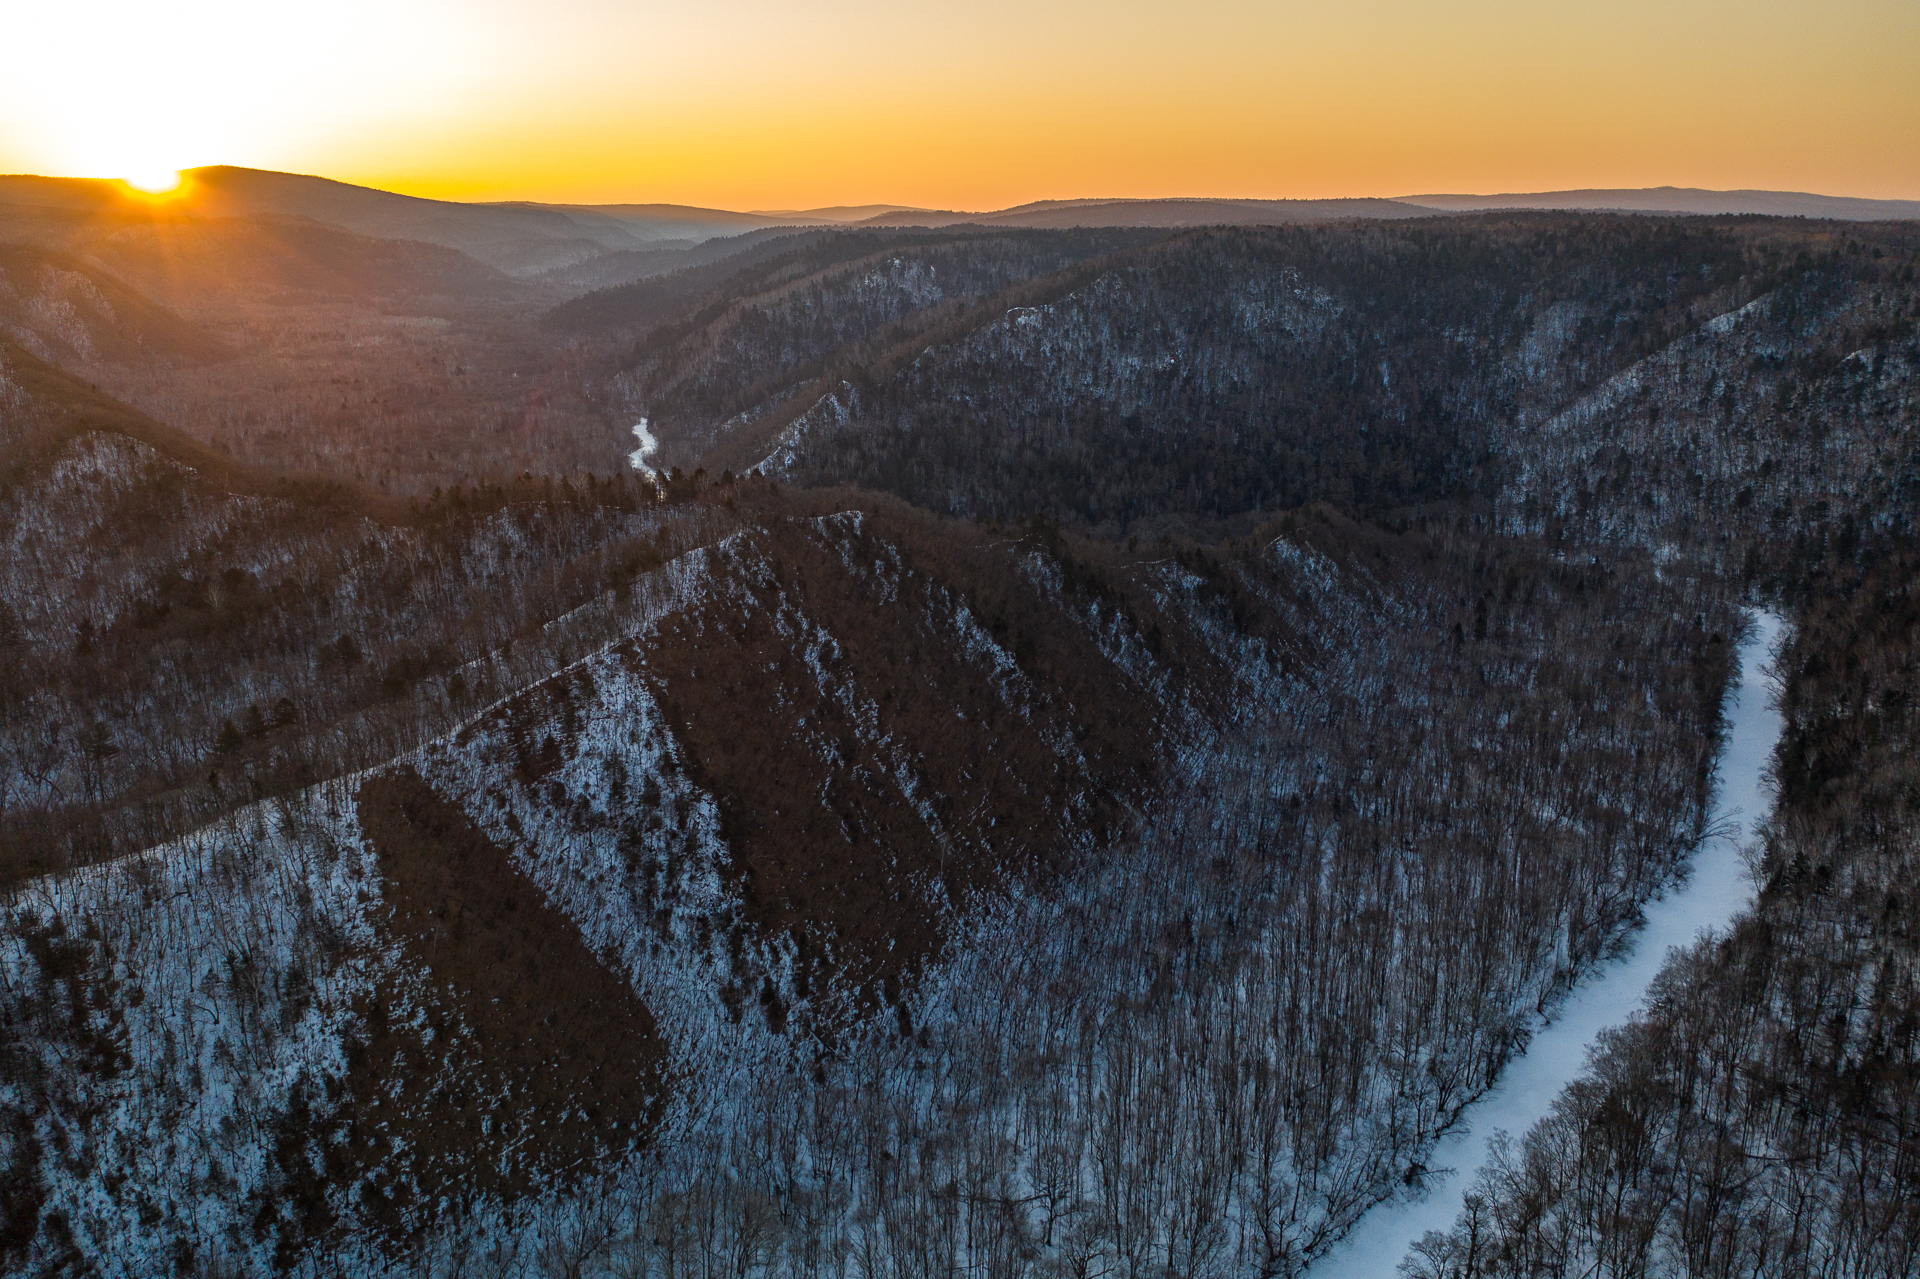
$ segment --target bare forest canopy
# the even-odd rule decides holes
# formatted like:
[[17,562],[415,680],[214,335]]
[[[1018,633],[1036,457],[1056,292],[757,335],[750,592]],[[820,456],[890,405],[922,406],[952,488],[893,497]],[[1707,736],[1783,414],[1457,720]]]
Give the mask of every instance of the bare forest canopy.
[[1369,1208],[1419,1190],[1433,1146],[1578,984],[1630,943],[1645,904],[1681,879],[1709,818],[1724,696],[1752,607],[1787,613],[1779,803],[1756,850],[1758,901],[1729,934],[1672,959],[1653,1004],[1477,1185],[1457,1230],[1417,1249],[1417,1275],[1920,1275],[1920,992],[1911,897],[1920,229],[1912,222],[1073,200],[981,217],[887,209],[756,215],[655,207],[462,206],[247,170],[197,170],[173,207],[103,184],[0,178],[0,1269],[32,1275],[1308,1275]]

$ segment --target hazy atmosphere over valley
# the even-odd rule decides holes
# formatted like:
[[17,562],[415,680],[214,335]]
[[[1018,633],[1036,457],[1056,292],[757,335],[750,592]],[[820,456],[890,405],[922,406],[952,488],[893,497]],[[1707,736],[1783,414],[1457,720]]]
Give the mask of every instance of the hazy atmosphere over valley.
[[934,5],[401,1],[296,13],[199,0],[161,10],[113,1],[8,14],[16,71],[0,82],[0,1274],[67,1279],[333,1279],[1920,1279],[1920,79],[1920,11],[1875,0],[1815,12],[1678,5],[1519,13],[1493,5]]

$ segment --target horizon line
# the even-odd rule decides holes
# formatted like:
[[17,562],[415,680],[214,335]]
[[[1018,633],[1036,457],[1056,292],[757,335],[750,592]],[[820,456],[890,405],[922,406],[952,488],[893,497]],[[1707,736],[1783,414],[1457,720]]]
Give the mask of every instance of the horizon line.
[[[1429,200],[1497,200],[1644,195],[1669,192],[1682,195],[1734,197],[1792,197],[1884,206],[1913,206],[1920,214],[1920,198],[1881,197],[1762,187],[1705,187],[1665,183],[1648,186],[1586,186],[1497,191],[1433,191],[1388,195],[1265,196],[1198,194],[1047,196],[998,207],[971,209],[879,200],[852,201],[801,208],[737,208],[664,199],[626,199],[589,202],[556,198],[472,199],[423,195],[329,175],[228,164],[206,164],[170,171],[183,180],[192,175],[221,171],[310,179],[412,200],[469,207],[528,205],[569,208],[663,207],[763,217],[813,216],[874,210],[868,217],[912,213],[991,216],[1047,207],[1161,203],[1268,204],[1386,203],[1415,206]],[[112,184],[149,196],[154,193],[132,175],[109,176],[20,172],[0,174],[0,179]]]

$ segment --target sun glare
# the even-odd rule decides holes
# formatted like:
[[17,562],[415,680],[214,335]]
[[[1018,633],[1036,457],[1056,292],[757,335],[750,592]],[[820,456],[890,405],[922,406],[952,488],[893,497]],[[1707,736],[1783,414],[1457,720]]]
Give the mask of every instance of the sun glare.
[[123,179],[127,185],[145,193],[157,195],[172,192],[181,185],[181,176],[178,171],[166,170],[148,170],[126,175]]
[[84,5],[0,2],[6,49],[45,50],[45,56],[10,59],[0,79],[0,172],[126,179],[128,192],[149,192],[175,168],[224,164],[318,172],[311,150],[347,139],[385,138],[398,119],[429,122],[461,118],[486,85],[513,66],[517,46],[486,13],[513,8],[490,0],[336,0],[327,6],[263,5],[254,0],[89,0]]

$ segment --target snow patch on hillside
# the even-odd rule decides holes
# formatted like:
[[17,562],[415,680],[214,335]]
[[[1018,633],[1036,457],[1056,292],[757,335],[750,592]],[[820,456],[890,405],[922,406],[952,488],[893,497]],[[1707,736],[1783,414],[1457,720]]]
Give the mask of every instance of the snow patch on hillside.
[[378,969],[387,961],[368,913],[380,883],[371,856],[357,838],[349,784],[341,781],[286,802],[253,806],[177,842],[67,877],[30,884],[7,906],[0,944],[0,994],[18,1051],[43,1073],[0,1080],[0,1107],[25,1120],[45,1161],[36,1174],[90,1256],[108,1260],[110,1273],[142,1277],[171,1269],[175,1239],[198,1239],[204,1256],[263,1273],[272,1263],[243,1220],[244,1206],[276,1184],[272,1132],[298,1096],[317,1106],[346,1067],[343,1045]]

